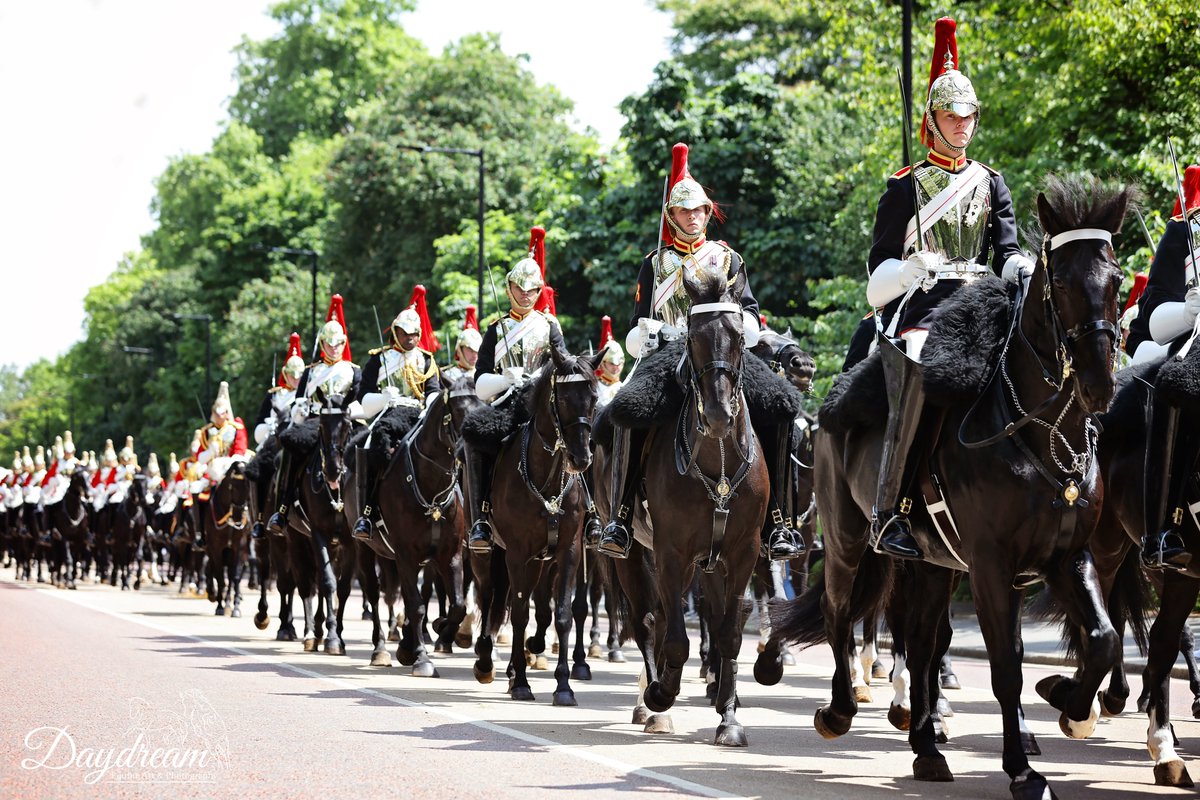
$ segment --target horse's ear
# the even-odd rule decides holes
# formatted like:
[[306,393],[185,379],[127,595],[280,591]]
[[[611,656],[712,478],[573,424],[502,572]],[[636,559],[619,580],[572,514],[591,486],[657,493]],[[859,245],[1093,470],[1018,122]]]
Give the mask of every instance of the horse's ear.
[[588,358],[589,367],[593,373],[600,369],[603,360],[608,350],[601,348]]
[[1051,206],[1044,192],[1039,192],[1037,199],[1037,205],[1039,220],[1042,228],[1045,233],[1052,236],[1057,234],[1065,230],[1066,226],[1059,218]]
[[1132,189],[1127,186],[1118,193],[1106,209],[1106,215],[1102,222],[1101,227],[1115,234],[1119,233],[1127,214],[1132,198]]
[[560,345],[560,342],[551,342],[549,349],[550,354],[557,372],[562,369],[569,355]]

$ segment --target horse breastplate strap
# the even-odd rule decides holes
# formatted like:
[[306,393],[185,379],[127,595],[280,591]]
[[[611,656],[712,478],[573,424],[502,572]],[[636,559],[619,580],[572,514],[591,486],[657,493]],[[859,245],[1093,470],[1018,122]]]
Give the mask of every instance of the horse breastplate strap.
[[918,248],[934,252],[947,264],[966,261],[976,262],[982,252],[990,209],[990,174],[982,167],[960,179],[962,184],[933,207],[930,202],[947,190],[959,175],[931,165],[920,165],[913,172],[918,203],[923,211],[928,208],[932,212],[929,218],[921,217],[922,236]]
[[682,278],[685,269],[694,271],[698,276],[715,272],[727,280],[732,260],[730,251],[716,242],[708,242],[693,254],[685,255],[672,248],[661,248],[654,259],[655,286],[652,310],[654,314],[666,324],[676,327],[686,327],[690,303]]

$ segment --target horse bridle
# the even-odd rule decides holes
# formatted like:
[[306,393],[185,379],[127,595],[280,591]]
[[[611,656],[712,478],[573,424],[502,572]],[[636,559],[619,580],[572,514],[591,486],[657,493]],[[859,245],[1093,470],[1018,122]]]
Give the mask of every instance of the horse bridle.
[[[320,442],[318,446],[318,452],[320,460],[321,483],[329,497],[330,502],[335,511],[340,512],[344,506],[340,496],[342,490],[338,489],[338,497],[334,497],[334,490],[329,487],[328,472],[326,459],[325,426],[321,425],[319,431]],[[318,413],[319,416],[340,416],[348,418],[350,410],[344,405],[340,407],[335,407],[329,404],[329,398],[325,397],[321,408]],[[348,470],[344,462],[334,480],[340,485]],[[329,446],[333,447],[333,442],[329,442]]]
[[[438,441],[445,444],[447,453],[451,456],[452,466],[448,469],[421,451],[416,444],[416,440],[425,423],[414,425],[404,436],[398,448],[402,451],[406,472],[406,482],[418,504],[422,507],[424,514],[436,523],[444,516],[454,498],[459,479],[459,462],[454,453],[453,443],[449,437],[452,422],[449,399],[454,395],[445,389],[440,395],[445,409],[439,426]],[[435,494],[432,501],[425,498],[415,477],[416,473],[412,455],[414,451],[422,459],[435,467],[450,478],[449,483],[446,487]],[[391,469],[391,464],[385,473]]]
[[[552,371],[549,379],[550,383],[550,395],[549,402],[555,433],[555,441],[552,446],[547,446],[542,436],[537,434],[543,448],[547,452],[554,453],[565,447],[564,433],[567,427],[582,425],[588,430],[589,439],[592,426],[592,421],[590,417],[582,416],[569,420],[564,424],[561,419],[558,408],[558,384],[563,383],[586,382],[590,380],[589,376],[578,372],[574,372],[562,375]],[[535,429],[531,420],[530,428]]]
[[[743,374],[739,365],[721,360],[710,361],[697,370],[692,360],[692,328],[689,324],[684,357],[679,365],[688,367],[687,381],[696,399],[698,415],[698,423],[703,433],[704,402],[699,383],[701,378],[708,373],[724,370],[730,373],[734,382],[733,411],[735,417],[739,413],[742,395],[742,382]],[[733,302],[696,303],[690,308],[689,316],[707,313],[723,313],[738,314],[739,320],[743,310],[740,304]],[[741,352],[740,342],[736,352]],[[744,336],[739,327],[739,333]]]
[[[229,508],[223,516],[218,519],[216,509],[216,505],[213,501],[209,503],[211,516],[216,529],[229,528],[240,531],[244,529],[249,520],[248,501],[241,503],[230,503]],[[225,476],[232,480],[245,481],[245,474],[233,474]],[[240,509],[239,522],[230,522],[235,512]],[[218,486],[218,492],[214,492],[214,496],[219,493],[220,486],[224,484],[224,479]]]

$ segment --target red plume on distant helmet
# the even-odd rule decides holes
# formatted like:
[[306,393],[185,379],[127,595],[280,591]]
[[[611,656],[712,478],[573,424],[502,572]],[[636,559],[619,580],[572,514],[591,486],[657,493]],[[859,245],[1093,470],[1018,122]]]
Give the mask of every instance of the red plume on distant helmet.
[[[1200,165],[1191,165],[1186,168],[1183,178],[1183,190],[1189,213],[1200,206]],[[1183,212],[1177,196],[1172,213],[1172,218],[1180,217]]]
[[601,328],[598,349],[602,349],[607,345],[609,341],[614,339],[612,328],[611,316],[605,315],[601,318]]
[[[935,39],[929,79],[925,99],[927,101],[935,80],[949,69],[959,70],[959,60],[956,35],[956,21],[949,17],[942,17],[935,22]],[[920,139],[925,146],[932,147],[934,143],[933,135],[927,125],[927,112],[920,125]]]
[[1128,311],[1139,302],[1140,298],[1144,292],[1148,281],[1148,274],[1143,272],[1135,275],[1133,284],[1127,301],[1123,310],[1123,313]]
[[466,306],[463,326],[464,330],[469,328],[480,332],[479,324],[477,318],[477,310],[475,305],[471,304]]
[[428,313],[426,299],[426,288],[419,283],[414,288],[410,301],[410,307],[414,309],[420,319],[421,329],[419,346],[429,352],[436,352],[441,346],[437,339]]
[[534,307],[538,311],[545,312],[556,316],[555,293],[552,287],[545,285],[546,278],[545,229],[540,226],[531,227],[529,250],[530,255],[537,263],[541,271],[543,286]]
[[342,356],[344,360],[349,361],[352,359],[349,339],[348,328],[346,324],[343,306],[343,298],[339,293],[332,296],[328,312],[327,311],[326,321],[335,320],[340,324],[346,337],[345,345]]
[[299,358],[303,361],[303,354],[301,348],[301,338],[299,333],[293,332],[290,336],[288,349],[283,360],[283,365],[277,378],[277,385],[282,388],[287,388],[287,384],[284,378],[284,372],[290,359],[294,357]]

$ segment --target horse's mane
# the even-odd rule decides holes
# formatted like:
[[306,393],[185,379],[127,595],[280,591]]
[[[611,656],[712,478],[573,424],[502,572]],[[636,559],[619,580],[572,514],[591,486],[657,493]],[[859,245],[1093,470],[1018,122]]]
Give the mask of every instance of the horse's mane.
[[[1049,175],[1043,193],[1051,209],[1067,229],[1098,227],[1109,229],[1113,233],[1118,232],[1124,216],[1124,208],[1135,198],[1136,190],[1131,186],[1105,181],[1097,177],[1088,175]],[[1115,218],[1116,227],[1110,227]]]

